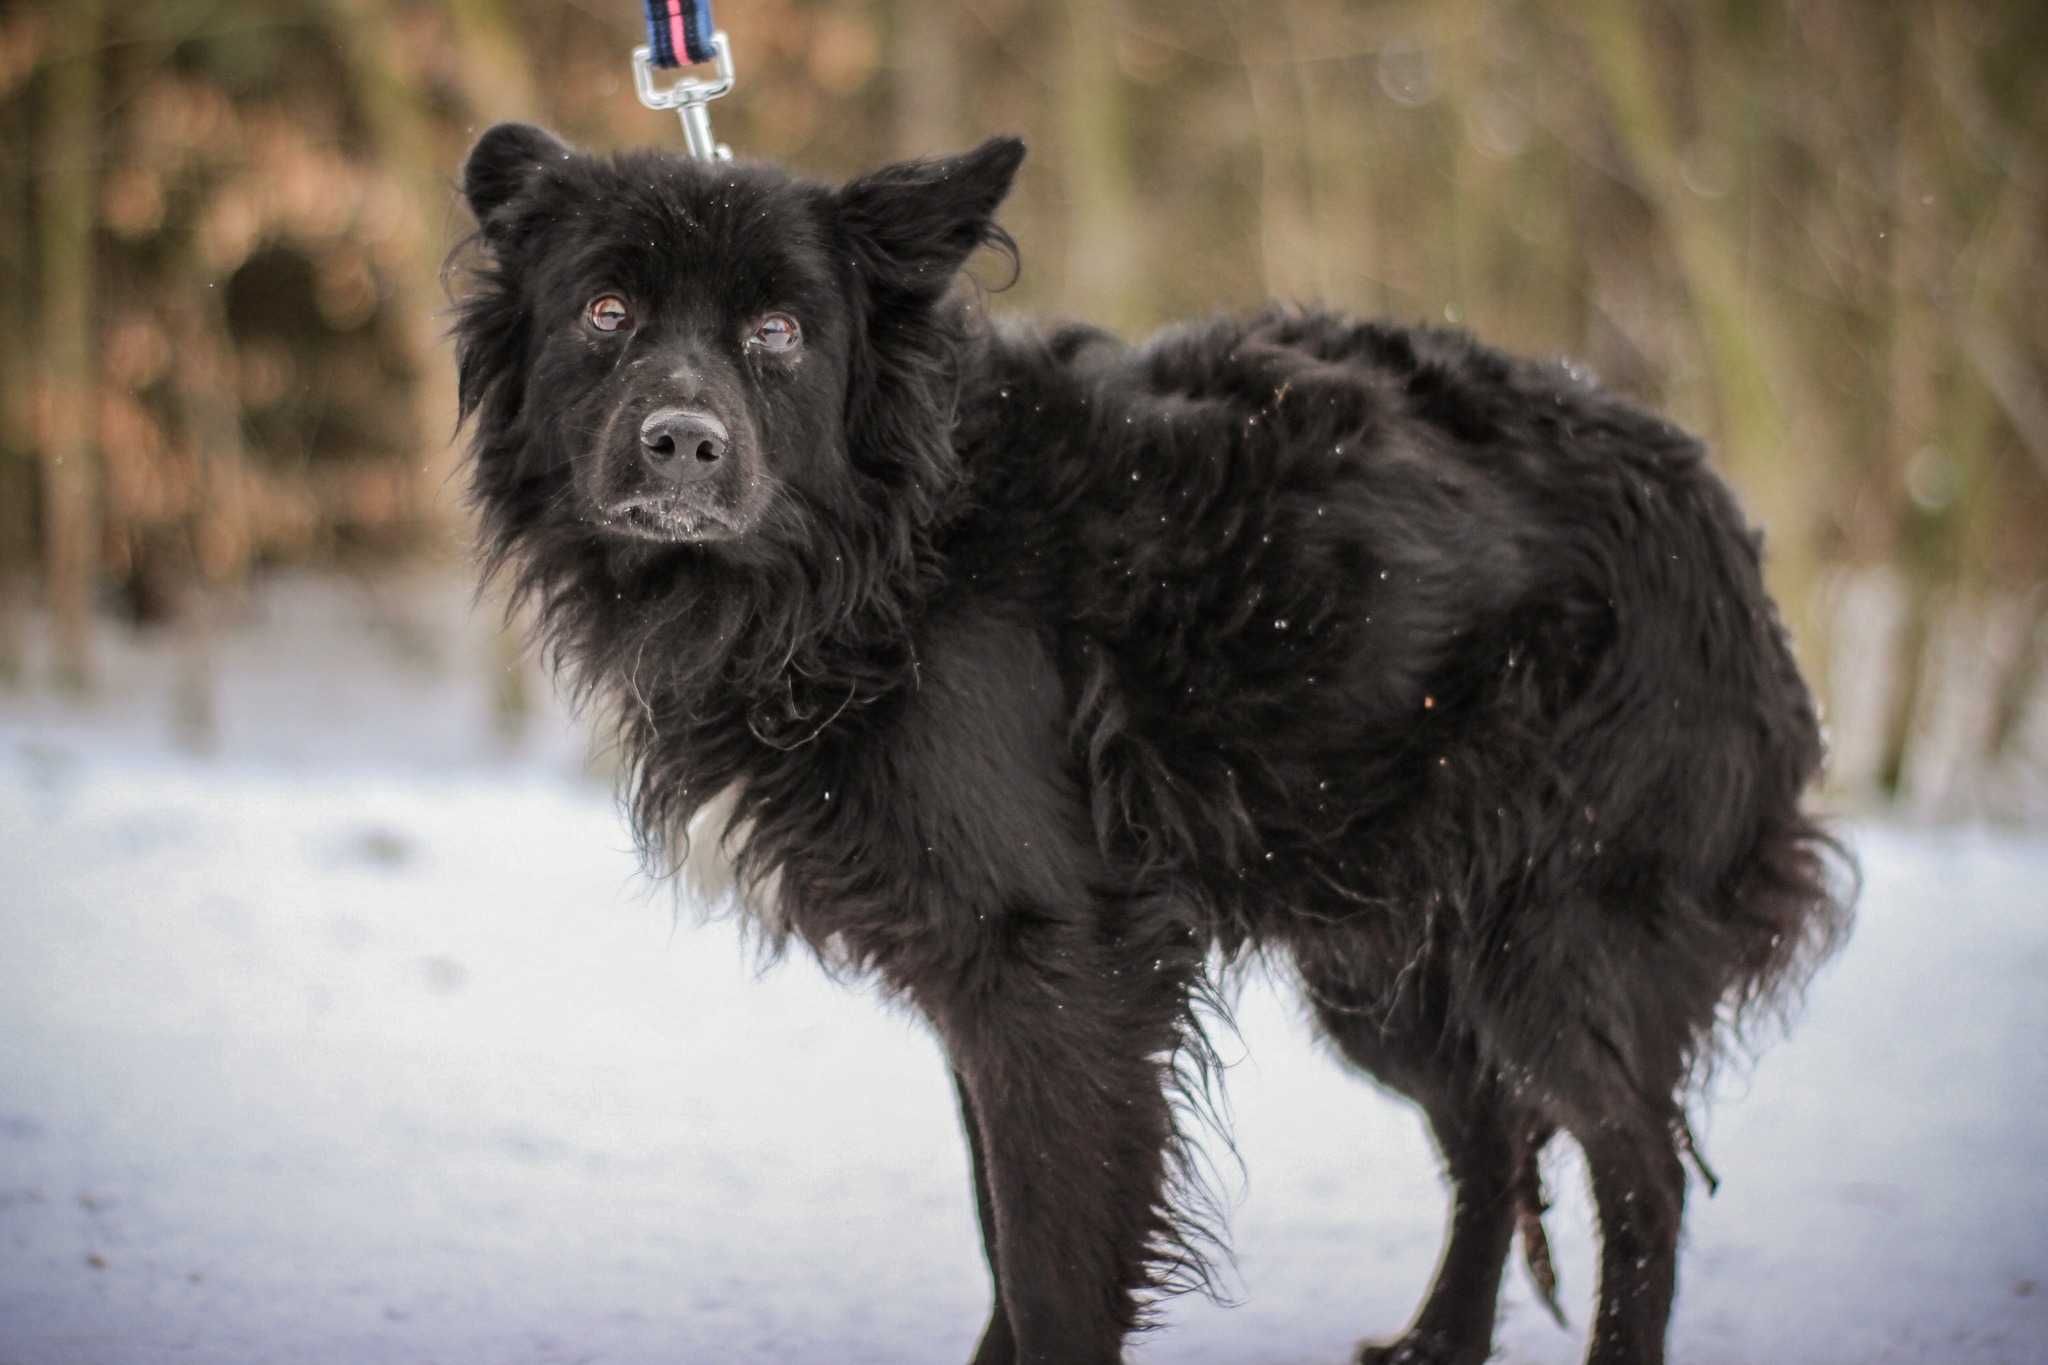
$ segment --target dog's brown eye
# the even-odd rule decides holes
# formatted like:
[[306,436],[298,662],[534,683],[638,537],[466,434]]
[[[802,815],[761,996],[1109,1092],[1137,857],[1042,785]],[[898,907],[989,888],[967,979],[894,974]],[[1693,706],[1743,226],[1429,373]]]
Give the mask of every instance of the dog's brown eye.
[[631,317],[625,300],[618,295],[608,294],[594,299],[588,306],[586,312],[588,322],[596,330],[607,333],[614,332],[627,325]]
[[760,320],[748,342],[750,346],[774,353],[786,353],[796,348],[800,342],[800,329],[794,317],[781,313],[770,313]]

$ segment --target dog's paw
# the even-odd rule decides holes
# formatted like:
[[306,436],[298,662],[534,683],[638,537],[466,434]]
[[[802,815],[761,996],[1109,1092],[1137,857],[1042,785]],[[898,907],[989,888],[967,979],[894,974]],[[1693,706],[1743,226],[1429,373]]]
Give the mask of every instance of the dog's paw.
[[1476,1349],[1464,1348],[1437,1333],[1411,1333],[1390,1342],[1370,1342],[1362,1344],[1353,1357],[1354,1365],[1482,1365],[1490,1352],[1487,1344],[1482,1343]]

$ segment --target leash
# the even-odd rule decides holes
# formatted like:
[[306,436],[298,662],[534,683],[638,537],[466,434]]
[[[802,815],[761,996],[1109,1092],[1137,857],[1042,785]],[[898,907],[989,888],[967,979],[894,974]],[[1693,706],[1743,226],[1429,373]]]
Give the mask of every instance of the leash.
[[[707,104],[731,91],[735,76],[727,35],[714,27],[709,0],[643,0],[649,41],[631,53],[636,88],[641,104],[651,109],[677,109],[689,151],[697,159],[731,160],[731,148],[714,141],[709,119]],[[708,63],[714,68],[711,80],[685,77],[665,87],[657,85],[656,69],[672,69]]]

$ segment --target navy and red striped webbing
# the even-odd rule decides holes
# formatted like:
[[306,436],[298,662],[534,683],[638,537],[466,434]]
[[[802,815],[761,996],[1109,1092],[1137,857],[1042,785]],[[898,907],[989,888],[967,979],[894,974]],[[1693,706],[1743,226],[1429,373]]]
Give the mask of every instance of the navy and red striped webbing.
[[709,0],[644,0],[653,65],[662,69],[710,62],[714,55],[711,41],[714,31]]

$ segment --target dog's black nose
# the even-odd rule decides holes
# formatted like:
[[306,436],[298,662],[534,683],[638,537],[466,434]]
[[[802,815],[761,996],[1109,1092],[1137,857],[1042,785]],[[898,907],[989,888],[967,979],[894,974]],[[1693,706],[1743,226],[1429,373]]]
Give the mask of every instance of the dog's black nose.
[[640,434],[642,457],[648,468],[661,478],[679,484],[693,483],[714,473],[728,448],[729,432],[722,422],[706,411],[679,408],[662,408],[649,415],[642,424]]

